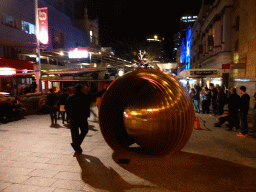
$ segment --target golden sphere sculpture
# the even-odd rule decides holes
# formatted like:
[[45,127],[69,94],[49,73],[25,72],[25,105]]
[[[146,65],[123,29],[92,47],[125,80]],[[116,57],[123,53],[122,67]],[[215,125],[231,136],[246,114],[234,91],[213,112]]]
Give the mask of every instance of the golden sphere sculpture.
[[127,73],[113,82],[108,88],[102,98],[101,105],[99,111],[99,122],[102,134],[105,140],[114,151],[129,150],[132,144],[137,143],[146,154],[163,155],[181,150],[187,143],[192,133],[194,126],[194,120],[195,114],[192,102],[184,88],[174,77],[158,70],[140,69],[135,71]]

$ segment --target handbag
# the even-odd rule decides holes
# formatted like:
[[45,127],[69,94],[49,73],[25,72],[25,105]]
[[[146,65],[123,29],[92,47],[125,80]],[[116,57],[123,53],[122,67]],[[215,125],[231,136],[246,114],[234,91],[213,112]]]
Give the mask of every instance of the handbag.
[[60,111],[65,111],[65,105],[60,105]]

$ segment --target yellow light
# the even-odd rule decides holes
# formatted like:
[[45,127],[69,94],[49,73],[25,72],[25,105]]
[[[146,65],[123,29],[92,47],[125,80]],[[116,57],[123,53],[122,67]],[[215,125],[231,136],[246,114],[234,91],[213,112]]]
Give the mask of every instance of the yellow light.
[[158,39],[158,36],[156,35],[153,37],[156,39]]

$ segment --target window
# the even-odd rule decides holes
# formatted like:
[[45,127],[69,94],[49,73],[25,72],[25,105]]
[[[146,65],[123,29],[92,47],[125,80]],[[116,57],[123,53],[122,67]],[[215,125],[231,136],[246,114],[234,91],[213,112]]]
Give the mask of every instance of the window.
[[4,21],[4,23],[9,25],[13,26],[14,22],[14,20],[12,16],[10,16],[6,15]]
[[19,28],[19,26],[18,19],[15,18],[11,16],[7,15],[3,15],[2,18],[2,23],[5,25],[15,28]]
[[237,52],[239,51],[239,40],[237,40],[235,44],[234,51]]
[[35,34],[35,25],[32,24],[28,22],[24,21],[22,21],[22,31],[23,31],[29,34]]
[[214,46],[214,39],[213,35],[209,35],[208,38],[208,46]]
[[52,44],[54,49],[66,48],[65,47],[65,39],[64,34],[56,30],[52,29]]
[[94,32],[90,31],[90,43],[94,42],[93,41],[93,33]]
[[234,53],[234,58],[233,56],[234,63],[239,63],[239,55],[236,51],[236,53]]
[[236,31],[240,30],[239,29],[240,19],[238,15],[236,18],[236,24],[235,28],[236,26]]
[[224,32],[223,29],[223,25],[221,25],[221,43],[224,43],[223,32]]

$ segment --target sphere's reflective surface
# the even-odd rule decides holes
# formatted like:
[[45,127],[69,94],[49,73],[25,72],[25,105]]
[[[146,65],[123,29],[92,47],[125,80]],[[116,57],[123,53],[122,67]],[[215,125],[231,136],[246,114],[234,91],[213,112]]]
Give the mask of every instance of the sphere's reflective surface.
[[141,69],[127,74],[113,82],[104,95],[102,99],[99,114],[100,125],[103,136],[111,148],[115,150],[128,149],[131,144],[136,143],[144,150],[148,153],[161,155],[181,150],[188,141],[192,133],[194,126],[194,110],[193,105],[188,95],[178,81],[173,77],[165,73],[155,70]]

